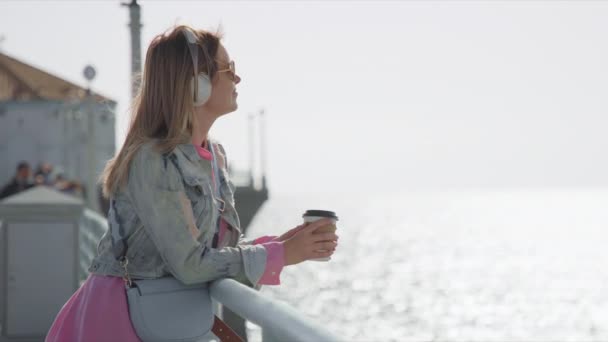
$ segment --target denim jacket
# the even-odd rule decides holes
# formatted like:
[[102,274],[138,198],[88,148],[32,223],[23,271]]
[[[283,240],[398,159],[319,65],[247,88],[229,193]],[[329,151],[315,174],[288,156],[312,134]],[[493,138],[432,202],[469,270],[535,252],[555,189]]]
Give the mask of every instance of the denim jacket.
[[[200,283],[228,277],[255,287],[263,274],[266,266],[267,253],[265,248],[244,239],[240,229],[240,224],[234,201],[234,186],[228,176],[224,149],[220,144],[210,143],[215,149],[219,167],[221,201],[215,197],[211,162],[200,157],[193,144],[180,144],[171,152],[164,154],[157,152],[152,141],[139,148],[131,162],[126,185],[112,197],[108,217],[109,229],[100,240],[96,255],[89,268],[90,272],[103,275],[123,276],[125,272],[116,257],[116,234],[120,231],[126,242],[127,270],[132,279],[152,279],[171,275],[186,284]],[[222,241],[213,241],[217,231],[217,221],[223,201],[224,210],[220,215],[228,224],[228,229]]]

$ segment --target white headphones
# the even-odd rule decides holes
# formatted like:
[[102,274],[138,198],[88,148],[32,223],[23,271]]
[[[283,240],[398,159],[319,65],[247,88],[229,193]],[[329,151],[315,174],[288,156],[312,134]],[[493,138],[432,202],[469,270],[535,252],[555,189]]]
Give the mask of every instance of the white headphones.
[[[212,89],[212,85],[208,74],[198,74],[198,51],[199,45],[197,44],[197,40],[193,32],[188,29],[182,31],[184,34],[188,43],[188,46],[192,59],[194,71],[194,77],[191,82],[194,98],[194,106],[200,106],[207,102],[210,97]],[[205,49],[201,48],[205,54],[207,58],[209,57]],[[193,80],[197,80],[196,84]]]

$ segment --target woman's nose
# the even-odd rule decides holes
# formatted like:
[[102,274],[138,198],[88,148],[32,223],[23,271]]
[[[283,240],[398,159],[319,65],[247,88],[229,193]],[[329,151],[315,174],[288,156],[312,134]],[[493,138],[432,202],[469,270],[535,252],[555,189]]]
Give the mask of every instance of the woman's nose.
[[235,79],[235,84],[236,84],[240,83],[241,79],[242,78],[238,75],[234,75],[236,76]]

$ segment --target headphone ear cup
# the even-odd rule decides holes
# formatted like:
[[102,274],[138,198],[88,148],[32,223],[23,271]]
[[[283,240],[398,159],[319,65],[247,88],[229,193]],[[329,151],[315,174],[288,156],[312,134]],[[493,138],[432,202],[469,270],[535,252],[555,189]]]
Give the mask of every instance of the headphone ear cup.
[[[206,103],[210,97],[212,88],[211,82],[208,76],[204,74],[199,74],[197,78],[198,86],[198,91],[194,97],[194,106],[200,106]],[[194,85],[192,82],[192,87],[194,90]],[[192,81],[194,83],[194,77]]]

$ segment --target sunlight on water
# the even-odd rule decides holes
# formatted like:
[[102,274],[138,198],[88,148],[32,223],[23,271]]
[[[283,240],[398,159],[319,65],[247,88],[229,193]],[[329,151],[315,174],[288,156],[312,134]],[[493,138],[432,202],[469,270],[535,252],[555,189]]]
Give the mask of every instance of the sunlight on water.
[[[576,190],[518,191],[415,193],[381,197],[341,198],[326,199],[316,205],[312,198],[276,196],[269,201],[252,224],[251,236],[277,234],[300,223],[303,210],[315,208],[335,210],[339,216],[340,247],[329,263],[307,262],[286,268],[282,274],[282,286],[265,286],[261,291],[266,295],[289,303],[345,340],[381,341],[501,341],[510,340],[543,341],[606,341],[608,337],[608,253],[605,247],[608,225],[608,191]],[[251,341],[260,341],[260,328],[249,324]]]

